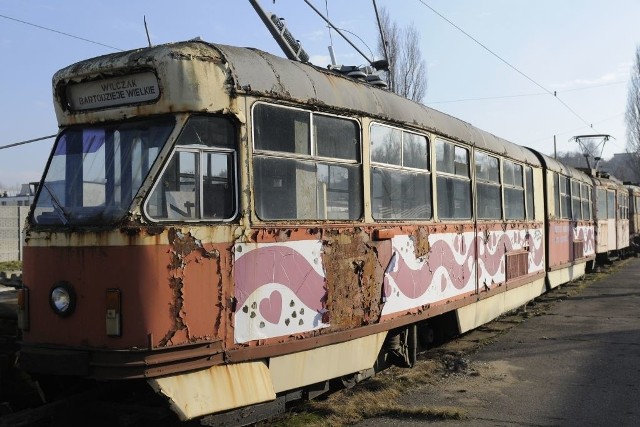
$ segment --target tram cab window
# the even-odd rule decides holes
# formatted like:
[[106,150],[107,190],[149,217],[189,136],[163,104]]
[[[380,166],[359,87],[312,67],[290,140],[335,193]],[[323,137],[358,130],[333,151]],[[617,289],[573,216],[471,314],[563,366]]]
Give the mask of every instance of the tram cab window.
[[150,218],[157,220],[179,221],[200,220],[222,221],[232,219],[237,212],[236,175],[234,141],[235,130],[230,121],[219,117],[201,116],[193,116],[187,122],[176,143],[176,148],[169,162],[147,201],[145,211]]
[[151,119],[125,121],[105,125],[85,126],[78,126],[65,129],[58,138],[42,185],[39,190],[33,213],[33,219],[36,224],[51,225],[104,224],[121,219],[129,210],[132,203],[175,125],[174,119],[169,116]]
[[478,219],[502,219],[502,198],[500,180],[499,158],[477,151],[475,154],[475,167],[477,186],[477,215]]
[[370,129],[371,141],[371,190],[372,212],[373,217],[378,220],[389,219],[430,219],[432,215],[431,194],[431,175],[429,170],[428,141],[425,136],[409,132],[396,128],[379,124],[372,124]]
[[471,219],[471,181],[469,177],[469,150],[440,139],[436,139],[436,165],[437,177],[436,181],[437,189],[438,217],[441,219]]
[[362,217],[362,177],[360,133],[357,122],[353,120],[286,107],[258,103],[253,109],[254,157],[254,194],[257,216],[264,220],[299,219],[355,220]]

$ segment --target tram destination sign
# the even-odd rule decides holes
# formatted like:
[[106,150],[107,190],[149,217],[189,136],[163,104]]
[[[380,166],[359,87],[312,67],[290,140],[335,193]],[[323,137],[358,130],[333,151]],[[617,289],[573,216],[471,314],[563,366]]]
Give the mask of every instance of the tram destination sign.
[[74,84],[67,86],[67,97],[70,109],[76,111],[90,110],[131,104],[135,104],[157,100],[160,95],[158,80],[154,73],[150,72],[144,72],[130,75]]

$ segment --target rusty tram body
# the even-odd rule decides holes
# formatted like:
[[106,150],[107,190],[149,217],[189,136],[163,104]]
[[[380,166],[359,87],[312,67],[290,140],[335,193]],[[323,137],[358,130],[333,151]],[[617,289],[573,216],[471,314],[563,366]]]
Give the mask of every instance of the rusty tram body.
[[108,55],[80,62],[59,71],[53,78],[54,99],[60,130],[27,224],[19,319],[23,332],[20,366],[35,374],[111,380],[143,380],[166,398],[179,417],[185,420],[264,402],[285,402],[291,394],[320,389],[332,378],[362,378],[388,363],[412,366],[416,351],[444,329],[464,333],[530,301],[552,287],[582,275],[595,257],[593,183],[585,174],[449,116],[360,81],[327,70],[283,59],[257,50],[190,41]]

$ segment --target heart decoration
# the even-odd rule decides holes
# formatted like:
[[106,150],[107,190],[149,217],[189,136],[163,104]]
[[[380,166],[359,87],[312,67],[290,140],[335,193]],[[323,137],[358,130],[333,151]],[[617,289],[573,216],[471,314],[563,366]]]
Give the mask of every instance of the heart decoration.
[[260,301],[259,306],[259,311],[263,318],[270,323],[275,324],[279,323],[282,311],[282,295],[277,291],[273,291],[268,298],[264,298]]

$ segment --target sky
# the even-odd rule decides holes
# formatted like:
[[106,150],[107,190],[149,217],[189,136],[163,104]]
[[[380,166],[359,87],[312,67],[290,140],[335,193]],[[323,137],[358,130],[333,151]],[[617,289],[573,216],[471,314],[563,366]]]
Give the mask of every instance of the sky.
[[[571,137],[588,134],[608,134],[614,137],[604,144],[603,158],[626,151],[626,129],[624,117],[631,70],[640,35],[637,22],[640,12],[639,0],[376,0],[378,8],[386,8],[392,18],[401,28],[413,24],[420,32],[420,48],[427,67],[427,95],[422,103],[515,143],[553,155],[555,137],[557,151],[577,151],[579,147]],[[257,48],[280,56],[284,55],[247,0],[184,0],[178,3],[161,0],[21,0],[0,0],[0,90],[0,147],[58,133],[53,106],[51,79],[56,70],[87,58],[147,46],[144,18],[148,26],[152,45],[198,38],[209,42]],[[339,64],[366,65],[368,61],[339,37],[303,0],[259,0],[264,9],[281,17],[309,54],[313,64],[323,67],[330,63],[328,47],[332,43]],[[338,27],[344,29],[360,50],[374,57],[378,30],[371,0],[309,0]],[[54,141],[49,139],[0,150],[0,189],[15,190],[20,184],[39,180]]]

